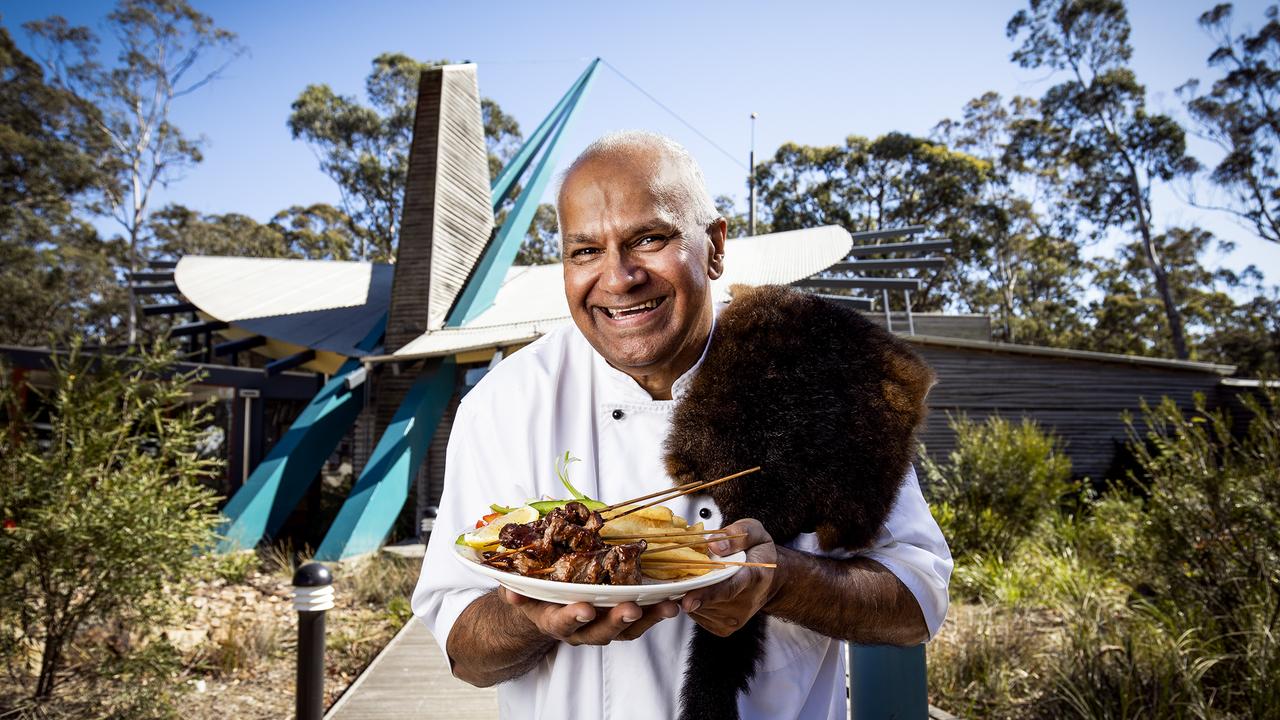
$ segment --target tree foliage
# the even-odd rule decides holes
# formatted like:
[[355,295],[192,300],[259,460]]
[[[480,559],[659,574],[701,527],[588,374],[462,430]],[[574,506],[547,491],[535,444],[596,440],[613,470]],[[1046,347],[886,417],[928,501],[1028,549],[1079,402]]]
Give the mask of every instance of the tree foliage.
[[953,293],[962,268],[986,240],[975,230],[974,215],[981,211],[981,187],[990,180],[991,164],[928,139],[894,132],[873,140],[850,135],[843,146],[811,147],[786,142],[773,157],[757,166],[755,175],[763,218],[774,232],[836,223],[853,232],[922,224],[956,242],[946,269],[931,276],[922,291],[911,298],[916,309],[940,309]]
[[1176,357],[1189,358],[1181,304],[1170,285],[1165,259],[1160,254],[1152,224],[1151,191],[1153,184],[1187,176],[1199,166],[1186,152],[1185,133],[1174,119],[1147,111],[1144,91],[1128,64],[1132,53],[1126,10],[1120,0],[1030,0],[1029,8],[1016,13],[1007,26],[1009,38],[1022,41],[1012,59],[1024,68],[1048,70],[1066,77],[1040,98],[1039,115],[1016,123],[1012,150],[1019,160],[1061,176],[1067,197],[1082,218],[1103,230],[1114,227],[1131,232],[1139,239],[1165,317],[1163,328]]
[[[1119,247],[1115,257],[1096,258],[1093,284],[1102,296],[1088,304],[1092,327],[1082,343],[1085,348],[1099,351],[1167,357],[1175,353],[1169,335],[1160,331],[1166,319],[1160,300],[1143,291],[1154,283],[1141,243],[1135,241]],[[1169,286],[1180,300],[1192,350],[1219,325],[1220,319],[1230,314],[1236,305],[1228,290],[1241,284],[1243,279],[1227,269],[1210,270],[1202,263],[1202,256],[1216,245],[1221,250],[1229,247],[1228,243],[1216,242],[1212,235],[1200,228],[1174,228],[1153,237],[1153,245],[1164,259]]]
[[199,483],[215,470],[215,461],[201,458],[197,450],[205,412],[188,405],[189,376],[173,375],[169,367],[173,356],[155,350],[125,357],[87,356],[76,343],[65,357],[55,357],[47,393],[32,387],[2,387],[5,426],[0,434],[0,510],[5,528],[0,533],[0,648],[23,655],[37,650],[41,662],[32,694],[45,699],[54,691],[70,640],[92,620],[155,621],[170,607],[164,591],[166,584],[181,580],[196,560],[191,549],[209,544],[217,518],[213,494]]
[[1232,5],[1220,4],[1200,16],[1200,25],[1217,41],[1218,46],[1208,58],[1208,66],[1220,72],[1205,94],[1200,94],[1199,80],[1191,80],[1178,90],[1186,97],[1188,110],[1202,133],[1225,153],[1209,177],[1230,196],[1225,209],[1239,217],[1259,238],[1280,243],[1280,23],[1277,6],[1266,9],[1266,22],[1256,33],[1231,35]]
[[937,462],[922,454],[923,486],[928,495],[933,513],[943,528],[953,553],[960,558],[972,555],[988,555],[1003,558],[1045,518],[1053,512],[1059,499],[1070,489],[1071,463],[1057,438],[1026,418],[1017,424],[994,414],[983,422],[973,421],[964,416],[949,418],[949,424],[955,435],[956,447],[943,462]]
[[[419,61],[401,53],[383,53],[374,59],[365,87],[369,105],[363,105],[355,98],[338,94],[325,84],[308,85],[294,102],[288,124],[294,139],[304,139],[317,153],[323,171],[338,184],[351,235],[361,241],[358,257],[383,261],[390,259],[399,233],[399,221],[406,179],[420,74],[424,71],[449,61]],[[491,99],[483,98],[482,113],[489,153],[491,176],[514,153],[521,137],[518,124]]]
[[267,223],[260,223],[250,217],[236,213],[202,214],[179,205],[171,204],[152,214],[148,228],[152,243],[148,248],[154,257],[175,259],[187,254],[325,260],[350,260],[357,242],[351,235],[349,219],[338,209],[328,205],[294,206],[277,214]]
[[7,30],[0,26],[0,299],[0,343],[37,345],[78,332],[105,341],[117,340],[113,317],[124,307],[125,297],[117,283],[113,269],[124,259],[120,243],[102,241],[84,218],[114,183],[113,160],[105,139],[96,129],[100,119],[95,107],[80,102],[70,91],[47,83],[40,65],[17,48]]
[[513,264],[522,265],[534,265],[556,263],[561,261],[560,239],[555,206],[544,203],[538,206],[529,231],[516,256]]
[[[183,171],[201,161],[200,141],[187,137],[170,120],[173,102],[215,80],[223,68],[243,51],[232,32],[216,26],[212,19],[181,0],[121,0],[116,9],[107,15],[106,24],[120,49],[113,65],[104,65],[98,56],[98,37],[87,27],[69,25],[61,15],[24,24],[39,45],[54,86],[68,91],[94,120],[95,129],[105,140],[113,161],[109,166],[118,177],[107,189],[106,208],[123,229],[127,240],[129,272],[137,270],[141,261],[140,250],[152,192],[157,184],[164,186],[177,179]],[[136,307],[131,297],[128,314],[128,341],[136,341]],[[204,69],[212,55],[215,67]]]
[[1077,230],[1066,208],[1052,201],[1058,188],[1053,174],[1039,174],[1022,164],[1010,150],[1014,125],[1034,116],[1037,103],[1032,99],[1015,97],[1006,102],[998,93],[988,92],[968,102],[959,120],[944,120],[934,129],[937,136],[954,147],[990,163],[991,169],[974,205],[974,231],[984,239],[956,283],[958,303],[971,311],[992,315],[995,321],[994,336],[1002,341],[1051,346],[1074,346],[1085,329],[1079,300],[1085,272]]

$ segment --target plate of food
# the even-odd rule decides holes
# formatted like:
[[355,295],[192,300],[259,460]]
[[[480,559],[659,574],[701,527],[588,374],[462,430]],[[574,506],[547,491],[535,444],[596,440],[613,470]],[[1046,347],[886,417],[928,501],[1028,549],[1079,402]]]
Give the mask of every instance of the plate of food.
[[544,499],[515,507],[491,506],[492,512],[479,520],[473,528],[459,535],[454,545],[455,557],[463,566],[527,597],[560,604],[586,602],[599,607],[611,607],[627,601],[645,605],[681,598],[688,591],[722,582],[747,564],[744,552],[723,558],[709,555],[708,542],[735,537],[722,530],[705,530],[701,523],[691,525],[659,503],[738,477],[749,471],[708,482],[695,482],[612,505],[586,497],[568,483],[567,468],[570,458],[567,453],[556,471],[573,498],[561,500]]

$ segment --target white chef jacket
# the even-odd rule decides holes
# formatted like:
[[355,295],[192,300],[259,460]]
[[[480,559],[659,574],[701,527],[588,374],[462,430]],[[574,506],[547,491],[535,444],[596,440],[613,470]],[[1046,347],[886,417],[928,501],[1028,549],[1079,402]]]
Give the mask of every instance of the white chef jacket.
[[[474,524],[491,503],[514,506],[531,499],[568,497],[556,474],[556,459],[569,451],[582,460],[570,466],[570,480],[582,493],[609,503],[672,486],[662,464],[662,446],[676,401],[684,394],[702,360],[674,383],[671,401],[654,400],[630,377],[610,366],[571,323],[554,331],[495,366],[464,399],[457,412],[447,449],[444,492],[411,606],[444,650],[450,630],[460,613],[474,600],[498,586],[492,581],[462,567],[451,556],[456,535]],[[559,720],[565,718],[602,718],[606,720],[647,720],[676,717],[692,621],[683,613],[652,626],[640,639],[601,646],[556,646],[529,672],[497,686],[501,717],[510,720]],[[769,616],[765,654],[747,692],[738,696],[741,720],[846,718],[845,663],[842,642]],[[912,469],[873,548],[857,554],[879,561],[900,579],[918,600],[931,636],[940,628],[948,606],[947,586],[952,567],[949,550],[927,507]],[[719,528],[721,516],[711,499],[682,497],[665,504],[683,518]],[[789,546],[820,555],[815,535],[807,534]]]

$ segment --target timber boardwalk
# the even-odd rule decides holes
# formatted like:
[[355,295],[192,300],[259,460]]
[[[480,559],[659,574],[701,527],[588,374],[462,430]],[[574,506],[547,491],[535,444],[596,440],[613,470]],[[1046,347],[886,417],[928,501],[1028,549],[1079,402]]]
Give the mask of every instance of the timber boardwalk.
[[381,720],[391,718],[449,718],[453,720],[493,720],[499,717],[496,688],[475,688],[453,677],[436,642],[420,620],[412,617],[408,622],[325,715],[326,720]]

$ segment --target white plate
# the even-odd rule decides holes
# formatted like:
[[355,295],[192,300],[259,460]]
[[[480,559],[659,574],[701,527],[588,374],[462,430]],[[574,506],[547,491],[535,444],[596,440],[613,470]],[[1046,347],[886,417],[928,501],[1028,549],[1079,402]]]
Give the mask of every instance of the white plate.
[[[520,575],[482,564],[480,552],[468,546],[454,543],[455,557],[464,567],[492,579],[512,591],[539,600],[560,604],[583,602],[599,607],[611,607],[630,601],[642,606],[655,604],[664,600],[677,600],[691,590],[716,584],[730,577],[739,570],[740,566],[725,566],[702,575],[675,581],[660,581],[645,577],[640,585],[603,585],[570,583]],[[745,551],[721,559],[731,561],[745,561]]]

